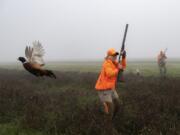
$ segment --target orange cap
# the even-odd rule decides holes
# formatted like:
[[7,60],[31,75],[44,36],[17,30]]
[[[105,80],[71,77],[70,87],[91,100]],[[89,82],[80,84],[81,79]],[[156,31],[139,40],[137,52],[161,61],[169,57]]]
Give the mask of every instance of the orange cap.
[[107,56],[115,56],[120,54],[114,50],[116,49],[114,49],[114,48],[110,48],[107,52]]

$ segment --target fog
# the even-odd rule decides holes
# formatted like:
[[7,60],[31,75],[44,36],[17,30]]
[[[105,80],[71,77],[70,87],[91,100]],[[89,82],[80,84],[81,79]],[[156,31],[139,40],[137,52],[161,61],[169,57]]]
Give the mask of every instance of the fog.
[[127,35],[126,45],[127,55],[129,59],[138,58],[149,58],[156,59],[158,52],[168,47],[167,56],[170,58],[180,58],[180,4],[179,0],[0,0],[0,62],[15,62],[19,56],[24,56],[24,50],[26,45],[30,45],[35,40],[39,40],[43,45],[46,52],[45,57],[45,61],[64,60],[102,60],[105,56],[108,48],[114,48],[119,51],[121,45],[126,22],[129,24],[129,29]]

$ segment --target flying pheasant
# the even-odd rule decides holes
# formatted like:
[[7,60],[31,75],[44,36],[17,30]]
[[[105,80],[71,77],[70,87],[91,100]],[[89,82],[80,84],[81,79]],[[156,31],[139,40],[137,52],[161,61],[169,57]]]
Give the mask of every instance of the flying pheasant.
[[27,60],[23,57],[19,57],[18,60],[22,62],[24,68],[32,74],[38,77],[43,76],[47,76],[52,78],[56,78],[55,74],[50,70],[47,70],[42,68],[45,64],[43,58],[43,57],[45,53],[44,49],[43,48],[43,47],[39,41],[35,41],[31,44],[33,44],[33,47],[27,46],[26,45],[25,51],[25,55],[27,59]]

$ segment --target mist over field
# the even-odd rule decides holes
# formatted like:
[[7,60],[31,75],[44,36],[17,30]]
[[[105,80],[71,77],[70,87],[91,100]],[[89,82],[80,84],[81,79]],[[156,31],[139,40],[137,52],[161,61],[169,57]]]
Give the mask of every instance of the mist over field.
[[119,51],[122,42],[123,34],[126,23],[129,23],[129,28],[127,36],[126,47],[128,58],[149,58],[156,59],[157,55],[159,51],[168,48],[167,54],[168,58],[180,58],[179,49],[180,51],[180,37],[179,39],[180,31],[180,18],[179,14],[180,10],[179,6],[180,2],[177,0],[120,0],[53,0],[47,0],[1,0],[0,3],[0,55],[1,53],[0,62],[15,62],[18,56],[24,56],[24,50],[26,45],[31,45],[32,41],[37,40],[41,41],[46,51],[45,60],[48,61],[59,61],[96,60],[100,60],[105,57],[107,49],[112,47]]

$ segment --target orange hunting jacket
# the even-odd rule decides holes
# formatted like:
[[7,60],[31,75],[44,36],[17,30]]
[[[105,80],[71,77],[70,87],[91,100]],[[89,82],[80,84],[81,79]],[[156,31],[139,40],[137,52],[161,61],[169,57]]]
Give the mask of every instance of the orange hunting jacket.
[[[107,59],[106,59],[103,64],[101,72],[95,86],[96,91],[97,90],[110,90],[115,88],[117,77],[119,71],[118,66],[118,62],[112,62],[111,60]],[[122,60],[121,64],[124,70],[126,67],[126,59],[122,59]]]

